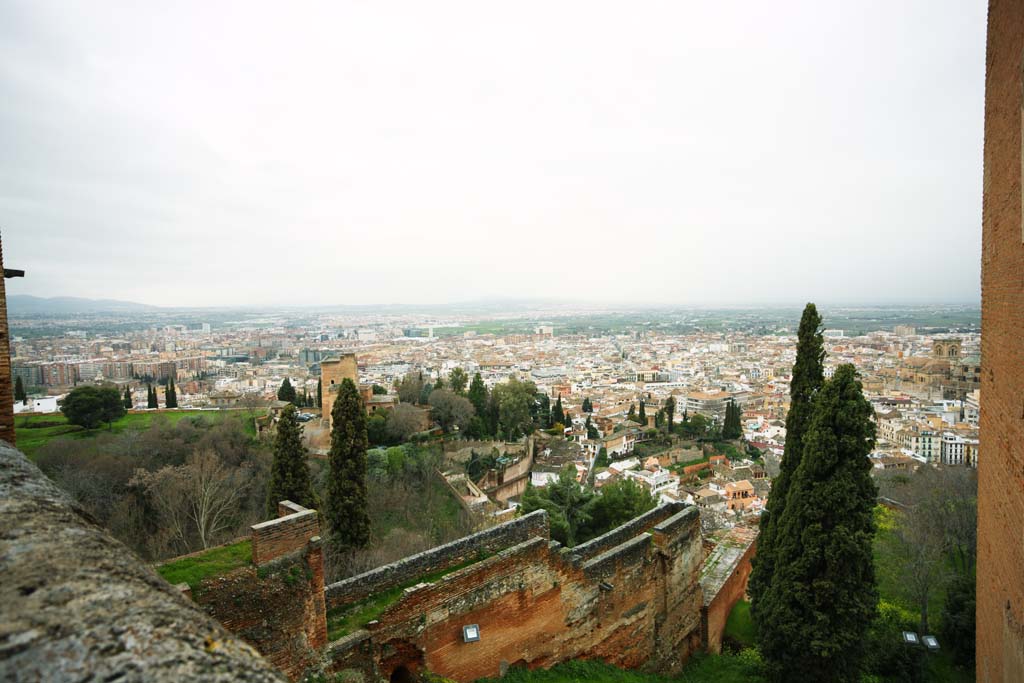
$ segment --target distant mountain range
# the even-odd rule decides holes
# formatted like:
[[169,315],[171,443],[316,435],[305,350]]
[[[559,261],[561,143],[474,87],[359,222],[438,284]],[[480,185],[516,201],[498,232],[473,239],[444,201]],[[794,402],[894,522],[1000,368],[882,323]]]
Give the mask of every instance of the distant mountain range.
[[140,303],[108,299],[92,299],[76,297],[55,297],[47,298],[28,295],[12,295],[7,298],[7,306],[9,315],[55,315],[111,312],[118,313],[156,311],[159,307]]

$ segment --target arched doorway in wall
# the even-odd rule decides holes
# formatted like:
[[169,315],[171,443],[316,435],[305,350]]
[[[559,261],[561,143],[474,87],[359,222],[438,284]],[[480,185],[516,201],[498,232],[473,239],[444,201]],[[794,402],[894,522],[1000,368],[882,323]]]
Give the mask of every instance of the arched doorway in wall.
[[382,675],[386,675],[391,683],[417,683],[420,679],[418,674],[424,664],[424,652],[416,644],[403,639],[392,639],[383,646],[380,659],[378,665],[378,669]]
[[418,679],[416,675],[404,664],[394,668],[389,677],[390,683],[417,683]]

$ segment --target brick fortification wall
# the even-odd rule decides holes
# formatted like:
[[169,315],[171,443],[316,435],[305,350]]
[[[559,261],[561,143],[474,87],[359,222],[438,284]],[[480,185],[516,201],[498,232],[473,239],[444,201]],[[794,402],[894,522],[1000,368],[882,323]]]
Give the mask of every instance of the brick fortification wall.
[[282,681],[281,677],[257,652],[217,624],[132,554],[130,550],[88,519],[74,503],[19,452],[7,445],[0,446],[0,681],[71,681],[88,680],[174,682]]
[[316,664],[327,641],[322,545],[316,511],[307,509],[289,501],[280,501],[278,509],[279,518],[252,526],[253,564],[216,577],[205,579],[193,593],[193,599],[224,626],[251,644],[275,666],[294,680]]
[[701,575],[701,584],[704,600],[702,612],[702,640],[707,651],[716,654],[721,652],[722,639],[728,617],[734,606],[745,596],[749,577],[752,570],[751,560],[756,552],[756,530],[738,528],[714,548],[704,563]]
[[359,601],[371,595],[429,574],[448,569],[485,554],[495,553],[535,537],[549,538],[546,513],[537,511],[511,521],[414,555],[359,575],[329,585],[326,589],[327,609]]
[[[332,671],[360,670],[372,680],[387,678],[402,666],[413,672],[422,668],[459,682],[500,675],[510,664],[544,668],[569,658],[594,658],[625,667],[642,667],[676,672],[700,643],[700,610],[702,602],[697,576],[703,554],[697,509],[672,504],[647,517],[648,526],[630,533],[614,531],[612,538],[591,545],[584,553],[567,550],[543,536],[536,536],[432,583],[410,588],[369,627],[330,645],[328,652]],[[479,624],[480,641],[463,643],[462,627],[469,624]]]
[[1024,125],[1024,0],[990,0],[986,68],[982,276],[982,366],[978,508],[977,621],[977,679],[984,682],[1024,680],[1024,504],[1024,296],[1024,207],[1022,203],[1022,129]]
[[272,559],[305,547],[309,539],[320,534],[317,514],[316,510],[309,510],[288,501],[284,501],[279,504],[279,518],[251,526],[252,537],[253,562],[258,566]]
[[203,580],[193,595],[193,599],[226,628],[252,645],[272,664],[295,681],[306,669],[315,665],[327,640],[323,586],[323,553],[320,537],[309,540],[306,548],[278,557],[259,566],[247,566],[218,577]]

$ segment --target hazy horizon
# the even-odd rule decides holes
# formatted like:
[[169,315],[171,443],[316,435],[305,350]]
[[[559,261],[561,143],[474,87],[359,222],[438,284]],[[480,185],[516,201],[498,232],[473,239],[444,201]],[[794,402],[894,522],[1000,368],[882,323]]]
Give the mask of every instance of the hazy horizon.
[[576,301],[611,307],[734,307],[846,302],[850,305],[974,305],[979,302],[985,4],[917,1],[849,5],[790,2],[741,7],[652,3],[639,6],[527,3],[502,8],[474,3],[327,3],[302,7],[247,3],[142,6],[118,2],[76,5],[45,1],[4,3],[0,14],[0,205],[6,266],[27,270],[27,278],[7,280],[7,295],[78,296],[177,307],[454,305],[484,300]]

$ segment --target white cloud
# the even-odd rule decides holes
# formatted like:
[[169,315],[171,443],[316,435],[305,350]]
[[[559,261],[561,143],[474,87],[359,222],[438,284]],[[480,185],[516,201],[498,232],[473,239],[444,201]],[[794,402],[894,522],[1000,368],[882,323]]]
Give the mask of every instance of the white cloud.
[[0,209],[8,263],[29,272],[10,292],[123,298],[161,304],[444,302],[488,296],[561,296],[621,302],[708,303],[825,300],[977,300],[979,293],[984,4],[922,1],[903,3],[418,3],[355,2],[314,4],[180,3],[157,10],[153,4],[24,2],[0,8]]

